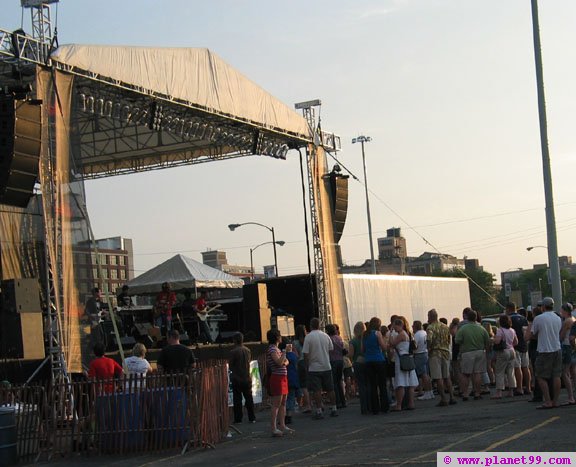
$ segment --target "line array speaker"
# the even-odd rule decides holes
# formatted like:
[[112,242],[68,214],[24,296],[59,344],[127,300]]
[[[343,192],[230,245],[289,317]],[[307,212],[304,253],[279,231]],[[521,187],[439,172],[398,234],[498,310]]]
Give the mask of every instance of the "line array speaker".
[[334,239],[334,243],[338,243],[342,235],[346,221],[348,205],[348,176],[339,174],[335,172],[331,172],[328,177],[330,198],[331,202],[333,225]]
[[10,96],[0,97],[0,203],[25,208],[33,194],[33,189],[37,179],[39,170],[39,161],[41,149],[41,106],[37,101],[17,100]]

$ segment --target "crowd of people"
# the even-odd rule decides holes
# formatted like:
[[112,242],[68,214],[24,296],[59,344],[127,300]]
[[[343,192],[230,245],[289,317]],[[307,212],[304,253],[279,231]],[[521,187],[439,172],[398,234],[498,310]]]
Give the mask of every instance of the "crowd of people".
[[[454,318],[450,324],[433,309],[428,312],[426,324],[416,320],[410,325],[404,316],[393,315],[385,326],[378,317],[354,324],[352,337],[348,342],[342,339],[338,325],[329,324],[321,331],[319,318],[312,318],[309,333],[304,325],[297,326],[293,341],[283,338],[277,329],[268,330],[264,385],[271,402],[271,434],[276,438],[295,432],[290,426],[295,411],[310,415],[315,421],[328,416],[336,418],[352,397],[358,397],[362,415],[415,410],[417,401],[435,399],[439,408],[488,396],[492,399],[519,396],[530,396],[529,402],[539,402],[538,409],[551,409],[559,406],[562,382],[567,394],[566,405],[576,405],[573,389],[573,380],[576,376],[576,322],[572,305],[568,303],[562,305],[560,314],[555,313],[553,298],[546,297],[533,310],[517,309],[514,303],[508,303],[505,312],[497,318],[497,325],[489,320],[482,320],[479,313],[467,307],[463,310],[462,319]],[[237,332],[229,358],[234,406],[234,423],[241,423],[243,416],[242,400],[245,401],[249,422],[255,422],[250,366],[251,352],[243,343],[243,335]],[[136,344],[131,357],[127,358],[123,367],[105,355],[103,344],[97,343],[94,347],[95,359],[91,362],[87,377],[105,381],[103,392],[114,392],[113,378],[133,374],[142,377],[152,370],[143,344]],[[162,349],[157,364],[159,372],[174,373],[186,372],[196,366],[196,359],[191,349],[179,343],[179,332],[173,329],[168,332],[168,345]]]
[[[265,387],[271,398],[271,433],[275,438],[294,433],[294,429],[286,426],[292,424],[292,414],[297,410],[317,420],[326,416],[337,417],[340,410],[345,408],[350,397],[358,396],[361,413],[365,415],[415,410],[417,401],[435,399],[439,408],[482,398],[501,399],[505,397],[529,396],[529,402],[537,402],[539,410],[558,407],[562,381],[567,392],[567,404],[575,404],[572,379],[576,376],[576,324],[571,303],[563,304],[561,314],[554,313],[554,301],[547,296],[533,310],[517,309],[515,303],[508,303],[505,313],[497,317],[497,323],[482,319],[479,313],[467,307],[463,310],[462,319],[454,318],[450,324],[433,309],[428,312],[426,324],[416,320],[411,326],[404,316],[392,316],[389,324],[383,325],[377,316],[366,323],[358,321],[353,328],[353,336],[347,343],[342,339],[337,324],[328,324],[322,332],[318,318],[311,319],[309,334],[303,325],[298,326],[293,341],[284,340],[277,329],[269,330],[267,339]],[[242,422],[242,397],[235,399],[235,422]],[[254,420],[253,404],[250,396],[249,419]]]

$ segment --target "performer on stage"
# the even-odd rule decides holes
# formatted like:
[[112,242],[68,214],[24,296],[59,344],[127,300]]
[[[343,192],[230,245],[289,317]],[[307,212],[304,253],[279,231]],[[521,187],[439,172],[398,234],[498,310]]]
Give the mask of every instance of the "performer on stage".
[[134,304],[133,303],[128,291],[129,291],[129,286],[125,285],[124,285],[121,292],[117,297],[117,303],[118,307],[130,307]]
[[95,287],[92,291],[92,295],[87,301],[85,305],[85,315],[89,318],[91,328],[93,329],[99,325],[100,319],[100,313],[103,307],[100,289]]
[[162,284],[162,291],[156,296],[155,313],[155,325],[161,328],[164,328],[168,331],[172,329],[172,307],[176,301],[176,295],[171,289],[169,283],[166,282]]
[[206,297],[206,292],[202,291],[196,301],[194,305],[194,309],[197,315],[196,319],[198,320],[199,324],[199,328],[201,332],[205,337],[205,341],[209,343],[213,343],[209,327],[206,321],[207,306]]

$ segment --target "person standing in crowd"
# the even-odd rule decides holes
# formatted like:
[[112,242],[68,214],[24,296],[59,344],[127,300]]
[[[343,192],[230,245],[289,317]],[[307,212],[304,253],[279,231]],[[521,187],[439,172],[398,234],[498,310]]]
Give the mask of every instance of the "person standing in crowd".
[[132,384],[127,380],[126,386],[127,390],[131,386],[134,388],[143,386],[143,381],[147,373],[153,371],[151,365],[145,357],[147,350],[143,343],[136,343],[133,348],[131,356],[125,359],[124,366],[126,375],[129,376],[134,375],[136,381]]
[[525,337],[528,347],[529,362],[531,366],[531,372],[532,378],[530,382],[533,389],[533,397],[528,401],[532,403],[540,403],[543,401],[542,396],[542,392],[535,375],[535,366],[538,353],[537,351],[538,343],[538,336],[532,335],[531,331],[534,318],[542,313],[542,303],[538,302],[536,307],[534,307],[532,311],[527,314],[528,327],[525,332]]
[[87,374],[88,378],[98,381],[102,381],[104,385],[100,388],[100,391],[106,394],[114,392],[114,384],[111,380],[122,376],[123,372],[122,367],[114,360],[105,356],[105,350],[102,343],[96,343],[93,347],[93,352],[96,358],[90,362],[89,369]]
[[470,310],[467,314],[467,318],[468,324],[462,325],[457,332],[455,338],[455,342],[459,344],[460,356],[460,370],[461,374],[460,385],[460,390],[463,401],[467,401],[470,394],[470,377],[472,380],[475,400],[481,399],[481,381],[482,375],[486,370],[486,350],[488,349],[490,342],[488,334],[484,328],[476,321],[476,311]]
[[[543,313],[535,317],[530,330],[530,339],[534,336],[538,337],[537,357],[535,365],[535,369],[536,377],[542,393],[544,403],[537,408],[548,409],[553,408],[558,406],[558,401],[561,385],[562,363],[561,346],[559,338],[562,325],[560,317],[554,313],[554,300],[550,297],[545,297],[542,301],[542,305],[544,309]],[[552,393],[549,388],[548,380],[552,380]]]
[[493,347],[493,341],[495,334],[495,332],[492,326],[489,322],[485,322],[481,324],[487,332],[489,336],[490,344],[488,349],[486,353],[487,367],[487,371],[490,383],[491,386],[495,386],[495,371],[494,369],[496,356]]
[[281,341],[281,335],[279,330],[275,329],[270,329],[267,333],[267,338],[269,345],[266,351],[266,358],[267,372],[269,372],[269,391],[271,398],[271,432],[273,437],[281,437],[285,434],[290,434],[295,431],[285,426],[286,406],[286,400],[288,393],[287,367],[289,363],[286,353],[292,350],[289,343],[285,351],[280,351],[278,346]]
[[528,325],[526,317],[518,313],[515,303],[511,302],[506,307],[506,313],[510,316],[512,329],[515,331],[518,343],[515,347],[515,353],[514,370],[516,382],[516,388],[515,395],[531,395],[531,381],[530,366],[527,343],[524,335]]
[[307,333],[305,325],[298,325],[295,330],[295,339],[293,342],[293,348],[296,352],[298,356],[298,361],[297,365],[298,373],[298,378],[301,390],[302,396],[300,407],[303,408],[302,413],[307,414],[311,413],[311,407],[310,396],[307,387],[307,372],[306,363],[304,358],[303,347],[304,341]]
[[358,321],[353,328],[353,333],[354,337],[349,341],[349,356],[353,365],[353,372],[358,390],[361,412],[363,415],[368,414],[370,410],[369,401],[370,400],[367,387],[366,374],[366,366],[365,357],[362,348],[362,335],[366,329],[365,325],[362,321]]
[[388,348],[380,331],[381,325],[380,318],[374,317],[370,321],[368,327],[363,334],[361,351],[364,355],[365,359],[366,377],[369,389],[370,405],[370,409],[374,415],[384,412],[388,412],[390,410],[386,382],[386,359],[384,355]]
[[395,363],[395,390],[396,406],[390,410],[395,411],[401,411],[402,409],[405,395],[407,397],[406,410],[414,410],[414,392],[415,388],[418,384],[418,379],[415,370],[410,370],[406,371],[401,369],[400,361],[400,357],[410,353],[410,344],[412,337],[410,330],[406,328],[405,321],[400,316],[394,323],[394,329],[397,334],[391,338],[390,345],[395,349],[397,356]]
[[300,394],[300,385],[298,377],[298,371],[297,367],[298,357],[294,350],[293,346],[290,346],[290,351],[286,351],[286,356],[289,363],[287,367],[288,389],[288,393],[286,401],[286,409],[285,424],[287,425],[292,423],[292,416],[296,407],[296,401]]
[[334,385],[336,400],[336,405],[338,409],[344,408],[346,405],[342,383],[343,375],[343,358],[344,344],[340,336],[336,334],[336,328],[334,324],[327,324],[325,329],[332,342],[333,348],[329,351],[330,363]]
[[419,378],[423,393],[418,398],[418,400],[430,400],[434,399],[429,373],[429,361],[427,343],[427,333],[423,329],[422,321],[416,320],[413,324],[414,338],[415,344],[414,357],[417,377]]
[[560,333],[561,348],[562,354],[562,379],[567,392],[568,398],[567,405],[575,405],[576,403],[574,396],[571,376],[572,360],[572,345],[570,342],[570,332],[575,321],[572,315],[573,307],[570,303],[566,303],[561,306],[562,327]]
[[516,359],[514,347],[519,343],[515,331],[511,327],[512,323],[511,318],[505,314],[499,317],[499,323],[500,327],[497,331],[494,338],[494,345],[497,346],[503,342],[504,348],[500,350],[496,350],[495,376],[496,380],[496,391],[492,399],[502,399],[502,394],[508,380],[509,396],[513,396],[513,390],[516,386],[516,381],[514,375],[514,363]]
[[456,404],[453,393],[452,383],[450,377],[450,360],[451,356],[450,347],[452,336],[450,329],[447,325],[438,321],[438,314],[435,309],[431,309],[428,313],[427,342],[428,346],[430,373],[431,377],[436,383],[438,392],[440,396],[440,402],[436,405],[441,406],[447,406]]
[[307,364],[307,377],[308,389],[315,401],[315,410],[314,419],[323,419],[322,406],[322,391],[327,391],[331,408],[330,416],[334,417],[338,416],[335,398],[334,383],[330,363],[329,353],[333,348],[332,341],[328,335],[319,329],[320,323],[319,318],[313,318],[310,323],[311,331],[306,337],[304,341],[303,351]]
[[172,308],[176,302],[176,295],[171,289],[170,285],[167,281],[162,284],[162,291],[156,296],[155,309],[155,317],[156,315],[155,323],[157,327],[166,329],[169,332],[172,328]]
[[238,331],[233,337],[233,341],[234,345],[230,352],[228,361],[233,395],[233,400],[234,424],[241,423],[243,418],[242,401],[244,397],[249,423],[255,423],[256,419],[254,409],[254,405],[252,393],[252,383],[250,371],[251,351],[244,345],[243,341],[244,335]]
[[162,349],[157,362],[158,370],[164,373],[185,373],[196,367],[196,359],[192,350],[180,343],[180,335],[178,331],[174,329],[168,332],[167,339],[168,345]]

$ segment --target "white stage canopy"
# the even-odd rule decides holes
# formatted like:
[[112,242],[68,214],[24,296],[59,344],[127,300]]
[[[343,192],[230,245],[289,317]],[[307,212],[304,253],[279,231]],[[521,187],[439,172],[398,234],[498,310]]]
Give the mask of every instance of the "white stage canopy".
[[166,282],[170,283],[172,290],[176,290],[202,288],[240,288],[244,286],[244,281],[238,278],[182,255],[178,254],[127,283],[130,289],[130,294],[145,294],[156,293],[160,291],[162,283]]
[[165,48],[80,45],[73,44],[60,46],[50,57],[59,68],[71,72],[84,72],[95,78],[106,80],[114,85],[127,86],[146,94],[156,94],[164,96],[169,100],[179,102],[215,114],[253,124],[258,127],[275,130],[304,138],[310,140],[310,131],[304,118],[286,105],[261,88],[208,49],[202,48]]

